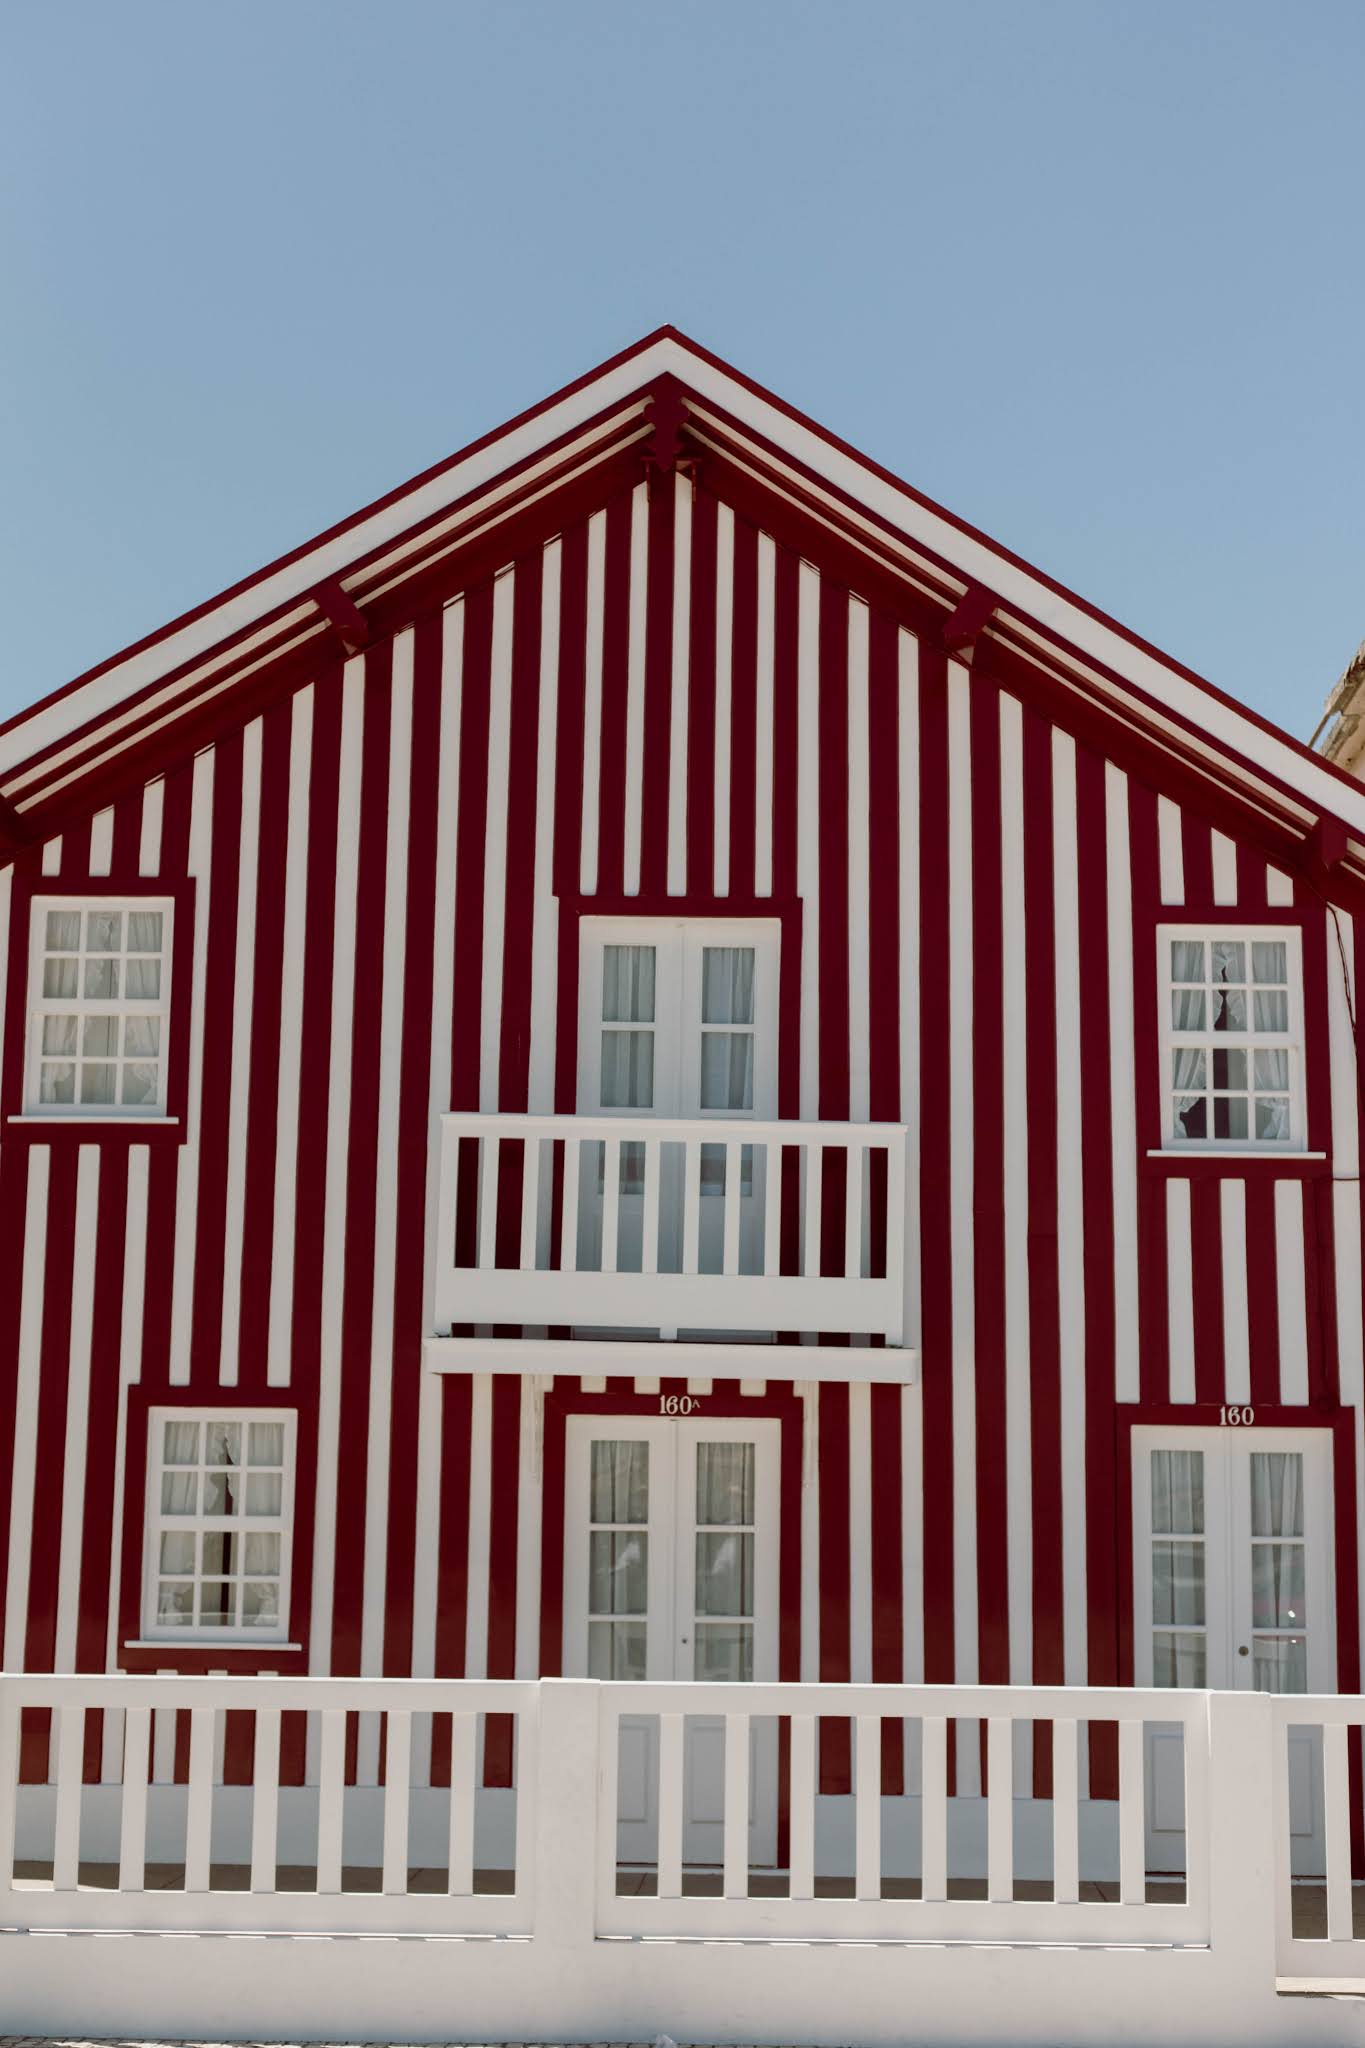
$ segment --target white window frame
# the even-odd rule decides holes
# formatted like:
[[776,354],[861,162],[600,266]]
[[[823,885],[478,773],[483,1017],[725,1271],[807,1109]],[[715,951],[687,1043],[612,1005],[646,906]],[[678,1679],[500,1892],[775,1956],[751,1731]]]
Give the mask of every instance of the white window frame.
[[[1208,920],[1162,923],[1157,927],[1158,969],[1158,1028],[1162,1150],[1204,1156],[1220,1154],[1282,1157],[1307,1150],[1302,933],[1297,925],[1283,923],[1260,925]],[[1248,1135],[1244,1140],[1210,1135],[1190,1139],[1175,1125],[1173,1056],[1178,1045],[1217,1050],[1246,1050],[1251,1084],[1255,1050],[1279,1049],[1288,1051],[1290,1135],[1283,1141],[1254,1135],[1253,1098],[1248,1088]],[[1172,996],[1171,945],[1173,941],[1201,942],[1206,948],[1220,942],[1240,942],[1248,948],[1248,1028],[1244,1033],[1176,1032],[1172,1022]],[[1287,957],[1289,1028],[1287,1032],[1257,1032],[1251,1027],[1254,987],[1249,974],[1250,947],[1257,942],[1284,943]]]
[[[743,1117],[769,1121],[777,1115],[778,1008],[781,929],[780,919],[613,917],[584,917],[580,922],[579,1040],[578,1102],[580,1113],[631,1118],[666,1117],[727,1121]],[[699,1105],[702,1020],[701,953],[706,946],[754,948],[754,1097],[751,1110],[705,1110]],[[654,1103],[649,1107],[600,1108],[603,952],[607,945],[652,946],[656,949],[654,1078]],[[660,1076],[677,1083],[666,1088],[661,1100]]]
[[[158,895],[116,895],[46,892],[31,901],[24,1074],[23,1111],[25,1119],[139,1122],[167,1122],[167,1082],[170,1054],[170,1024],[174,937],[174,898]],[[126,1105],[121,1103],[45,1102],[41,1099],[43,1021],[49,1015],[76,1016],[80,1023],[92,1016],[156,1017],[160,1025],[155,1101]],[[156,1000],[106,999],[87,998],[79,991],[75,997],[46,997],[43,992],[47,914],[52,911],[78,913],[82,920],[82,962],[87,956],[84,950],[84,919],[88,912],[159,913],[162,918],[160,993]]]
[[[1153,1686],[1153,1630],[1151,1454],[1154,1450],[1197,1450],[1204,1454],[1205,1516],[1205,1605],[1206,1685],[1211,1690],[1245,1690],[1245,1666],[1233,1637],[1250,1628],[1249,1613],[1238,1612],[1247,1595],[1251,1538],[1249,1506],[1233,1488],[1233,1462],[1256,1453],[1300,1453],[1304,1459],[1304,1532],[1307,1602],[1307,1693],[1335,1691],[1337,1617],[1333,1531],[1335,1525],[1333,1441],[1330,1429],[1200,1425],[1138,1425],[1132,1431],[1132,1477],[1134,1596],[1134,1674],[1138,1687]],[[1216,1539],[1224,1545],[1220,1557],[1213,1552]]]
[[[243,1408],[229,1403],[195,1406],[163,1405],[148,1409],[147,1470],[143,1542],[141,1641],[171,1644],[276,1645],[288,1642],[291,1599],[297,1429],[297,1409],[278,1407]],[[203,1574],[198,1568],[200,1533],[227,1529],[235,1534],[280,1533],[279,1611],[274,1626],[207,1627],[195,1620],[188,1626],[168,1626],[157,1618],[161,1534],[193,1532],[196,1538],[196,1569],[192,1579],[196,1589]],[[283,1424],[284,1438],[280,1515],[213,1517],[202,1513],[202,1491],[196,1515],[167,1515],[161,1508],[163,1471],[188,1469],[164,1466],[164,1424],[219,1421],[238,1423],[246,1433],[252,1423]]]

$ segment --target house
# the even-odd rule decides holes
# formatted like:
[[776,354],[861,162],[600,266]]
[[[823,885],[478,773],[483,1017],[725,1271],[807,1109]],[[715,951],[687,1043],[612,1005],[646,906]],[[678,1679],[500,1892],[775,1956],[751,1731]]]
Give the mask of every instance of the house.
[[1342,2009],[1276,1991],[1365,1983],[1351,1919],[1360,1859],[1362,1282],[1356,993],[1365,874],[1365,789],[669,328],[0,727],[0,1396],[15,1422],[0,1481],[0,1959],[13,2025],[484,2038],[902,2039],[908,2009],[934,2038],[982,2039],[981,1995],[1022,2038],[1098,2039],[1119,2007],[1158,2039],[1334,2040]]

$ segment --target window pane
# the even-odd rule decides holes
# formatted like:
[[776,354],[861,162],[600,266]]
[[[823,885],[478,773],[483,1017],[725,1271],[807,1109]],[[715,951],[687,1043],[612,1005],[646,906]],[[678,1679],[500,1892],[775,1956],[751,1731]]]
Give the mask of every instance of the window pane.
[[279,1591],[277,1583],[272,1581],[256,1582],[247,1581],[242,1588],[242,1625],[249,1627],[275,1627],[279,1619]]
[[655,1014],[655,948],[651,946],[630,946],[608,945],[603,950],[603,991],[602,1018],[604,1022],[653,1022]]
[[594,1530],[590,1535],[589,1580],[589,1613],[594,1614],[644,1614],[647,1609],[648,1538],[644,1531]]
[[81,1067],[80,1086],[80,1101],[84,1104],[109,1104],[115,1101],[116,1068],[111,1064],[102,1063],[98,1064],[86,1063]]
[[122,1100],[125,1105],[154,1106],[157,1098],[159,1068],[156,1063],[139,1062],[126,1065],[123,1072]]
[[1213,1088],[1218,1089],[1244,1089],[1247,1085],[1247,1057],[1244,1048],[1216,1048],[1213,1053]]
[[1265,1638],[1256,1636],[1253,1640],[1253,1686],[1258,1690],[1280,1694],[1302,1694],[1307,1691],[1306,1640],[1302,1637]]
[[76,911],[65,911],[49,910],[46,915],[46,931],[45,944],[48,951],[73,952],[80,950],[80,913]]
[[243,1555],[241,1569],[248,1575],[279,1576],[282,1540],[277,1532],[253,1532],[247,1534],[243,1541]]
[[40,1080],[40,1102],[45,1103],[68,1104],[74,1102],[75,1068],[72,1064],[45,1064],[41,1067]]
[[1272,1098],[1258,1099],[1256,1107],[1256,1136],[1267,1141],[1286,1143],[1291,1137],[1288,1100]]
[[1289,1085],[1289,1055],[1287,1049],[1279,1048],[1257,1049],[1254,1055],[1254,1081],[1257,1089],[1285,1091]]
[[1172,1026],[1179,1031],[1193,1031],[1206,1029],[1206,997],[1203,989],[1189,988],[1174,988],[1172,992]]
[[202,1556],[200,1570],[206,1575],[222,1576],[231,1574],[235,1568],[234,1561],[237,1557],[237,1546],[239,1539],[232,1531],[207,1531],[202,1538]]
[[198,1475],[192,1472],[168,1472],[162,1475],[162,1514],[184,1515],[195,1514],[198,1504]]
[[1257,990],[1254,995],[1254,1022],[1256,1031],[1277,1032],[1287,1032],[1289,1028],[1288,996],[1286,991],[1265,991]]
[[1255,1452],[1250,1460],[1252,1534],[1257,1537],[1302,1537],[1304,1533],[1303,1460],[1301,1453]]
[[278,1516],[282,1510],[282,1474],[278,1472],[251,1472],[246,1481],[245,1511],[248,1516]]
[[1152,1548],[1153,1622],[1160,1625],[1181,1624],[1202,1626],[1205,1620],[1204,1545],[1198,1542],[1170,1541],[1157,1539]]
[[697,1532],[695,1557],[696,1575],[695,1599],[697,1615],[753,1616],[754,1536],[747,1532]]
[[591,1446],[590,1519],[598,1523],[644,1523],[648,1516],[648,1469],[649,1447],[646,1442],[626,1441],[594,1441]]
[[695,1633],[694,1656],[694,1676],[696,1680],[716,1683],[749,1683],[753,1677],[753,1632],[751,1627],[740,1623],[698,1625]]
[[85,1017],[82,1038],[82,1051],[87,1056],[116,1057],[119,1049],[119,1020],[116,1016],[99,1015]]
[[754,949],[747,947],[704,947],[703,955],[702,1021],[708,1023],[735,1024],[752,1024],[754,1020]]
[[621,1031],[603,1030],[601,1046],[601,1103],[604,1108],[651,1107],[653,1102],[653,1031]]
[[155,1057],[159,1053],[160,1019],[155,1016],[129,1016],[124,1023],[124,1057],[135,1058]]
[[205,1424],[206,1434],[205,1464],[211,1467],[236,1466],[241,1463],[241,1424],[233,1422],[213,1421]]
[[200,1585],[199,1622],[201,1627],[229,1627],[235,1625],[235,1599],[236,1587],[232,1581],[220,1580],[204,1580]]
[[192,1532],[175,1532],[163,1532],[160,1540],[159,1567],[161,1572],[167,1574],[192,1574],[195,1566],[195,1538]]
[[162,946],[162,930],[163,918],[160,912],[135,912],[129,912],[128,923],[127,950],[131,953],[160,953]]
[[1177,1097],[1175,1107],[1175,1125],[1179,1135],[1187,1139],[1204,1138],[1207,1134],[1207,1105],[1205,1099],[1201,1097]]
[[238,1512],[238,1484],[235,1474],[219,1471],[206,1474],[204,1486],[204,1514],[211,1516],[231,1517]]
[[163,1441],[163,1462],[167,1465],[192,1465],[197,1463],[200,1425],[197,1421],[168,1421],[164,1424]]
[[702,1033],[701,1085],[701,1107],[708,1110],[751,1111],[753,1106],[754,1039],[751,1033],[724,1033],[707,1031]]
[[1253,1628],[1301,1628],[1306,1624],[1305,1597],[1305,1552],[1302,1543],[1252,1543]]
[[1203,1049],[1182,1047],[1173,1049],[1172,1076],[1175,1089],[1182,1094],[1203,1090],[1207,1085],[1207,1055]]
[[1246,978],[1246,966],[1245,947],[1242,942],[1226,941],[1214,941],[1211,947],[1211,978],[1216,984],[1224,985],[1245,983]]
[[1244,991],[1218,988],[1215,992],[1212,1028],[1216,1031],[1228,1031],[1243,1032],[1246,1028],[1246,1000]]
[[73,1015],[50,1015],[43,1019],[42,1049],[45,1054],[74,1055],[77,1049],[77,1018]]
[[86,959],[83,990],[85,998],[95,1000],[112,1000],[117,998],[119,993],[118,961],[109,959]]
[[195,1589],[192,1582],[161,1582],[158,1588],[157,1622],[159,1626],[176,1627],[190,1627],[193,1622],[194,1594]]
[[1152,1526],[1156,1534],[1195,1535],[1204,1534],[1204,1456],[1199,1450],[1158,1449],[1151,1453]]
[[1206,1645],[1203,1635],[1183,1635],[1158,1631],[1153,1637],[1153,1673],[1155,1686],[1166,1688],[1188,1687],[1203,1688],[1206,1684]]
[[755,1446],[751,1443],[724,1443],[702,1442],[697,1447],[697,1488],[696,1519],[699,1525],[753,1525],[755,1517]]
[[1253,941],[1252,946],[1252,962],[1253,980],[1258,983],[1286,983],[1288,979],[1286,944],[1282,941]]
[[113,911],[93,910],[87,913],[86,948],[90,953],[116,953],[121,950],[123,917],[121,912]]
[[248,1445],[248,1462],[253,1466],[281,1466],[283,1462],[284,1440],[284,1425],[278,1422],[272,1423],[253,1423],[249,1426]]
[[78,988],[78,962],[74,959],[49,959],[44,962],[43,993],[45,998],[70,998],[76,996]]
[[638,1682],[646,1677],[646,1624],[642,1621],[620,1622],[594,1621],[589,1624],[589,1676],[595,1679]]
[[159,958],[142,959],[134,958],[125,962],[125,995],[129,1000],[150,1001],[159,999],[161,988],[161,963]]
[[1245,1139],[1248,1134],[1248,1118],[1246,1101],[1237,1097],[1227,1098],[1214,1097],[1214,1136],[1219,1139],[1238,1140]]
[[1173,982],[1201,982],[1204,978],[1204,948],[1201,941],[1175,940],[1171,942],[1171,978]]

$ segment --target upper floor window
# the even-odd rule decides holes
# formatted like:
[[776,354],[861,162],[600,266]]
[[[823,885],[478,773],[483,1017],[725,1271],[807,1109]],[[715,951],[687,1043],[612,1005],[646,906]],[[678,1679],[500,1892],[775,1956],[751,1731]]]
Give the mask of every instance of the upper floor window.
[[1206,929],[1163,925],[1158,932],[1162,977],[1163,1143],[1169,1146],[1301,1148],[1305,1142],[1301,961],[1298,932],[1288,927]]
[[167,1027],[173,908],[169,899],[149,898],[84,900],[43,895],[35,899],[32,912],[25,1110],[38,1116],[162,1116],[166,1108]]
[[294,1465],[294,1413],[282,1409],[218,1411],[208,1408],[151,1410],[144,1587],[143,1633],[147,1638],[197,1636],[281,1640],[287,1631]]

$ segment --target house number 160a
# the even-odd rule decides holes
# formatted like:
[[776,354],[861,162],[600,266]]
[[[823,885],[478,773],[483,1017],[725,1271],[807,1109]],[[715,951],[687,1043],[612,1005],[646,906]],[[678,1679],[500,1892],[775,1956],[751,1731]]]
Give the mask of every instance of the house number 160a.
[[702,1404],[700,1398],[689,1395],[660,1395],[659,1414],[667,1416],[689,1416],[700,1409]]
[[1220,1410],[1220,1423],[1226,1426],[1246,1426],[1254,1424],[1254,1407],[1248,1405],[1244,1406],[1223,1406]]

